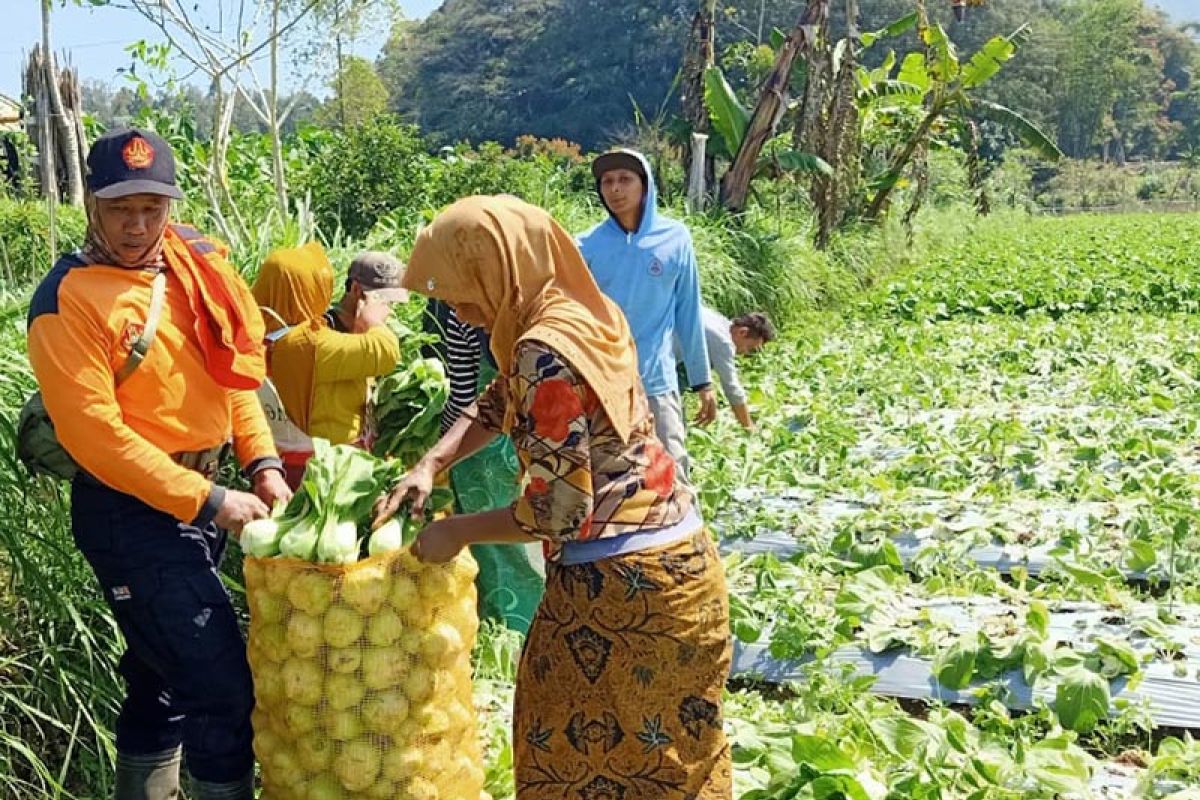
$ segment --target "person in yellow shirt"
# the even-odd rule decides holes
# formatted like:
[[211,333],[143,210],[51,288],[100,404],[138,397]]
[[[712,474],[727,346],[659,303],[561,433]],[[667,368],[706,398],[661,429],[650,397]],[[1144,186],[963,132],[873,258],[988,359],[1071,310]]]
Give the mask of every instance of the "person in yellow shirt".
[[[367,409],[371,379],[391,373],[401,356],[398,338],[386,325],[391,303],[407,297],[403,288],[385,286],[360,292],[347,333],[333,329],[324,314],[332,298],[333,268],[320,243],[313,242],[301,247],[273,251],[263,264],[252,291],[267,321],[269,379],[258,392],[286,467],[289,486],[297,487],[312,451],[311,437],[324,438],[335,444],[352,443],[369,448],[374,434],[369,430]],[[358,255],[349,269],[355,284],[364,286],[398,280],[403,268],[398,260],[386,253],[369,252]]]
[[[226,259],[225,249],[188,226],[171,223],[171,200],[183,198],[176,185],[174,157],[167,142],[149,131],[128,128],[101,136],[89,150],[86,202],[88,226],[85,248],[60,258],[35,291],[28,313],[28,356],[59,442],[80,468],[71,485],[72,536],[94,572],[127,644],[118,668],[127,685],[116,726],[115,800],[167,800],[178,796],[181,755],[192,778],[194,800],[253,800],[254,794],[252,735],[253,684],[237,617],[217,572],[229,531],[268,515],[270,504],[290,499],[269,428],[254,394],[264,376],[263,323],[245,283]],[[223,488],[214,481],[228,440],[252,483],[252,493]],[[130,373],[131,351],[145,346],[143,361]],[[161,311],[151,313],[151,300],[165,284]]]

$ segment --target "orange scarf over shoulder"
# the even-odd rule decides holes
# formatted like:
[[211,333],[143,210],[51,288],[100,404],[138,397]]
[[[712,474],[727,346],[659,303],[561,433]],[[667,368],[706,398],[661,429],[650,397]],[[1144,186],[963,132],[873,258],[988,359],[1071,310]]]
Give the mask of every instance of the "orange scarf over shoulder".
[[195,332],[209,375],[223,387],[238,390],[253,390],[258,388],[266,374],[264,339],[264,324],[256,303],[243,279],[226,259],[227,251],[206,239],[197,231],[189,226],[173,224],[168,226],[163,244],[163,259],[182,284],[195,317]]

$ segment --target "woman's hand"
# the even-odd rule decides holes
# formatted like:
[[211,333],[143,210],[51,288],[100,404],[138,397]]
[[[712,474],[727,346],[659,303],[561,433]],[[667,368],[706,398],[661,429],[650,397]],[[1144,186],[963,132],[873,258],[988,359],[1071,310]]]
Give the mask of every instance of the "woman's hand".
[[435,476],[433,469],[422,459],[388,494],[378,499],[373,507],[372,529],[377,528],[393,516],[407,499],[411,502],[411,517],[420,518],[423,514],[425,505],[431,493]]
[[446,563],[455,559],[467,544],[465,537],[460,533],[461,527],[454,516],[432,522],[420,532],[411,546],[411,552],[419,561],[427,563]]

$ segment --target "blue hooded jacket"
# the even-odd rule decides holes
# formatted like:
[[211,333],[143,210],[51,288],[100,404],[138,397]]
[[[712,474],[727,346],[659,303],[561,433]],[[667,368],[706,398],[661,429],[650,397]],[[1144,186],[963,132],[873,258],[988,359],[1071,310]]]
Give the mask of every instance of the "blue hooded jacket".
[[678,339],[689,382],[693,388],[711,383],[701,309],[698,269],[691,235],[684,224],[658,213],[656,189],[650,164],[640,152],[624,150],[641,162],[647,177],[642,217],[638,230],[628,234],[610,212],[610,217],[579,237],[579,246],[601,290],[619,305],[627,318],[638,350],[639,371],[648,397],[658,396],[679,391],[673,340]]

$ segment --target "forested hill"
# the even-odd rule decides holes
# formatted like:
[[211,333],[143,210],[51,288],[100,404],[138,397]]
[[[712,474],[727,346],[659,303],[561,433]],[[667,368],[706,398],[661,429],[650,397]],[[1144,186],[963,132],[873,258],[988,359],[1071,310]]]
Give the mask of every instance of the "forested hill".
[[[631,132],[635,103],[648,118],[662,105],[670,115],[678,112],[678,99],[671,89],[698,0],[448,0],[424,21],[398,23],[377,65],[397,112],[449,141],[494,139],[508,143],[521,134],[568,138],[593,149]],[[930,13],[943,22],[965,56],[991,37],[1030,23],[1033,35],[1001,76],[987,86],[989,96],[1025,114],[1056,137],[1066,153],[1078,157],[1116,150],[1131,158],[1168,158],[1200,147],[1200,48],[1189,34],[1145,0],[991,0],[982,8],[971,8],[965,22],[954,24],[948,2],[929,0]],[[718,5],[718,54],[728,75],[748,98],[770,62],[770,53],[756,46],[774,27],[791,28],[804,4],[782,0],[738,0]],[[913,10],[913,0],[859,0],[861,30],[874,30]],[[1182,18],[1197,0],[1154,0]],[[918,46],[912,34],[888,44],[901,52]],[[887,48],[875,47],[879,59]]]
[[398,110],[427,129],[458,138],[510,140],[525,132],[548,137],[559,136],[593,145],[631,120],[631,97],[645,108],[660,104],[678,68],[695,2],[648,0],[448,0],[419,26],[395,33],[382,58],[379,71],[392,90]]

